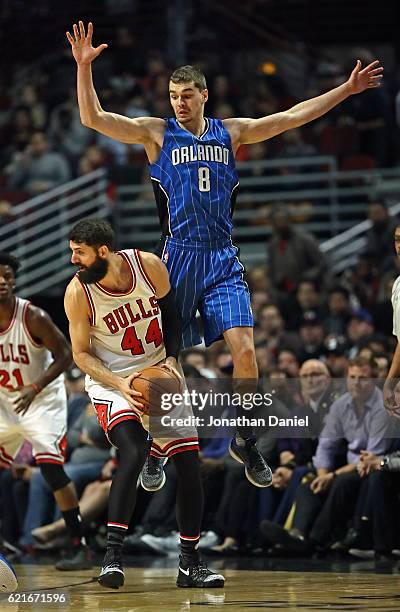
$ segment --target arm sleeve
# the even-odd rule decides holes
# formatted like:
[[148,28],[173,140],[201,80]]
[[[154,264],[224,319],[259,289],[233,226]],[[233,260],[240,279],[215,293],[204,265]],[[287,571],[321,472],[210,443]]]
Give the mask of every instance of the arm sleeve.
[[182,326],[181,316],[178,312],[175,301],[172,289],[163,297],[157,300],[160,308],[162,321],[162,328],[166,353],[166,357],[173,357],[177,360],[181,348]]

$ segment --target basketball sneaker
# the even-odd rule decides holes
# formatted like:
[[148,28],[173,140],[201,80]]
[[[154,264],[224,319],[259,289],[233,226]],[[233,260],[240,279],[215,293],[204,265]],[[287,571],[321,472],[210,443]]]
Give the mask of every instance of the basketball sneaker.
[[181,588],[220,588],[224,587],[225,579],[223,575],[218,574],[207,568],[207,565],[203,563],[186,567],[182,562],[182,558],[180,558],[179,570],[176,585]]
[[85,570],[93,568],[93,563],[91,550],[86,546],[79,546],[70,558],[63,559],[59,561],[55,564],[55,568],[60,571],[66,571]]
[[124,581],[125,577],[122,565],[122,558],[120,549],[110,548],[107,549],[107,551],[103,561],[103,565],[98,580],[99,584],[105,587],[116,589],[124,585]]
[[161,489],[164,485],[166,481],[166,476],[163,468],[168,458],[157,458],[149,454],[141,471],[140,480],[142,486],[146,491],[153,492]]
[[236,435],[231,441],[229,449],[230,454],[237,462],[244,464],[246,477],[252,484],[258,487],[269,487],[272,483],[272,471],[256,446],[256,438],[250,438],[245,440],[243,445],[238,444]]
[[4,556],[0,554],[0,592],[14,592],[18,587],[18,581],[14,570],[8,560]]

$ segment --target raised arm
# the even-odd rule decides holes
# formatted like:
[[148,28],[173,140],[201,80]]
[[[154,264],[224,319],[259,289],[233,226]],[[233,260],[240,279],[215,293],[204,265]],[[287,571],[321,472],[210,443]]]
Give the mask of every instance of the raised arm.
[[382,78],[383,67],[378,67],[379,61],[374,61],[361,71],[361,61],[358,60],[355,67],[347,81],[339,86],[321,95],[302,102],[285,111],[257,119],[243,118],[230,119],[224,120],[224,124],[230,133],[234,150],[242,144],[252,144],[266,140],[290,129],[299,127],[324,115],[351,95],[360,93],[367,89],[378,87]]
[[78,280],[75,277],[68,286],[65,294],[64,305],[66,314],[69,321],[69,328],[74,361],[79,368],[97,382],[105,386],[113,388],[122,393],[132,406],[141,408],[142,406],[137,400],[138,393],[129,387],[132,376],[125,378],[120,377],[104,366],[102,362],[92,354],[90,342],[90,329],[88,305],[84,294]]
[[157,118],[145,117],[132,119],[118,114],[104,111],[101,106],[93,82],[91,64],[109,45],[103,44],[96,47],[92,46],[93,27],[92,22],[88,24],[87,34],[82,21],[79,21],[79,27],[74,23],[73,28],[73,37],[69,32],[65,33],[71,45],[73,56],[77,64],[77,83],[78,101],[81,120],[83,124],[121,142],[143,144],[152,156],[157,154],[150,150],[155,143],[161,146],[165,127],[165,120]]

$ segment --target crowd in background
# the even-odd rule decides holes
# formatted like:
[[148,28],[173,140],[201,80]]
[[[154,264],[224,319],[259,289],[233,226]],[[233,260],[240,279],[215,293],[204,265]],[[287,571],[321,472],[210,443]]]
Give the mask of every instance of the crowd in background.
[[[0,84],[0,216],[12,215],[12,204],[42,193],[66,181],[103,166],[115,171],[115,175],[128,182],[136,180],[146,162],[142,146],[118,143],[83,126],[80,121],[76,98],[75,67],[67,42],[64,49],[48,66],[37,58],[30,71],[12,74]],[[289,158],[318,154],[335,156],[341,169],[385,167],[395,164],[398,158],[396,112],[396,75],[386,71],[384,86],[347,100],[319,121],[252,147],[242,146],[238,153],[238,160]],[[169,64],[160,50],[146,48],[130,28],[120,25],[111,35],[110,46],[94,64],[95,84],[104,109],[133,117],[150,115],[164,117],[172,114],[168,97],[168,78],[175,66]],[[274,69],[270,75],[262,66],[254,66],[252,72],[240,67],[240,61],[227,66],[222,54],[219,62],[201,58],[199,64],[207,76],[210,93],[206,114],[224,119],[233,116],[262,116],[286,109],[300,101],[293,94],[285,76]],[[312,97],[344,81],[350,73],[353,60],[339,63],[317,62],[300,98]],[[367,49],[358,49],[353,51],[366,64],[375,58]]]
[[[251,293],[255,323],[254,336],[261,388],[273,392],[273,414],[281,418],[309,418],[309,427],[259,427],[259,448],[274,470],[273,487],[260,491],[246,480],[242,467],[229,457],[228,446],[231,433],[223,429],[201,440],[201,465],[206,499],[201,546],[211,555],[250,553],[275,556],[323,554],[350,554],[367,559],[377,555],[386,560],[398,554],[398,536],[395,517],[399,501],[398,422],[385,413],[381,391],[397,340],[392,334],[391,288],[399,270],[392,237],[397,221],[389,217],[383,202],[370,202],[367,213],[373,224],[367,237],[367,249],[355,267],[338,277],[333,274],[313,236],[292,225],[285,207],[275,209],[268,267],[259,266],[248,271],[247,279]],[[119,458],[106,442],[84,390],[83,375],[75,367],[66,375],[69,398],[68,456],[66,470],[78,490],[86,532],[95,549],[104,546],[104,524],[109,486]],[[32,461],[29,445],[25,445],[11,470],[3,470],[0,477],[2,535],[10,548],[32,554],[50,553],[66,546],[65,526],[55,507],[51,492]],[[132,553],[175,554],[179,550],[175,513],[176,476],[172,465],[166,463],[167,483],[161,491],[151,494],[141,491],[125,547]],[[183,353],[183,367],[189,384],[207,386],[229,379],[233,369],[231,357],[223,341],[206,348],[201,345]]]
[[[274,470],[273,487],[262,491],[249,484],[241,467],[228,456],[228,436],[202,440],[201,464],[206,500],[201,546],[211,555],[250,553],[276,556],[349,553],[360,558],[392,558],[399,554],[400,544],[395,520],[398,504],[400,460],[396,446],[397,430],[383,408],[381,389],[397,341],[392,334],[391,289],[400,269],[394,248],[395,219],[389,217],[384,201],[369,201],[367,214],[372,223],[365,249],[354,266],[337,277],[330,268],[314,236],[291,222],[290,212],[282,204],[271,212],[272,235],[268,245],[268,265],[247,270],[255,323],[255,344],[261,382],[274,390],[275,407],[282,416],[310,417],[312,430],[309,436],[281,430],[260,432],[259,447]],[[16,77],[0,89],[0,220],[12,219],[13,205],[102,166],[117,176],[141,181],[146,163],[142,147],[118,143],[81,126],[76,99],[75,68],[67,48],[56,64],[32,70],[28,80]],[[392,166],[398,158],[394,75],[386,74],[384,86],[348,100],[320,121],[262,144],[240,148],[238,160],[271,159],[319,154],[336,155],[340,169],[365,169]],[[77,488],[85,529],[92,547],[104,548],[104,521],[110,484],[118,459],[103,436],[84,390],[82,374],[75,368],[67,376],[69,407],[67,473]],[[117,27],[112,43],[94,69],[96,87],[104,109],[132,116],[169,116],[168,79],[171,69],[161,52],[145,50],[129,28]],[[65,527],[55,507],[52,493],[33,464],[30,446],[25,443],[12,469],[0,473],[1,533],[9,549],[41,555],[65,547]],[[206,114],[224,119],[233,116],[260,116],[286,109],[297,102],[280,74],[234,72],[229,76],[229,65],[202,61],[211,92]],[[125,546],[131,553],[169,554],[179,551],[174,506],[176,479],[172,465],[166,463],[167,483],[161,491],[151,494],[141,491]],[[206,350],[200,346],[182,355],[187,379],[209,381],[231,376],[232,361],[226,347],[219,342]],[[320,93],[345,80],[351,66],[320,63],[302,98]],[[358,55],[364,63],[374,59],[367,50]]]

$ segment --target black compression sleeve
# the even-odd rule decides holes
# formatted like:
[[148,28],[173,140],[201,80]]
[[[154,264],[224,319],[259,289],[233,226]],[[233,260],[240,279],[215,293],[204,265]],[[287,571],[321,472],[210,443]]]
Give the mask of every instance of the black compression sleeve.
[[160,308],[162,321],[162,328],[166,353],[166,357],[171,357],[178,358],[181,346],[182,326],[181,317],[177,309],[172,289],[164,297],[157,300]]

